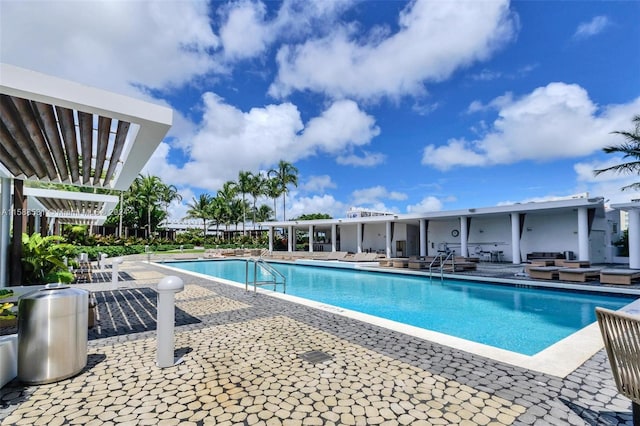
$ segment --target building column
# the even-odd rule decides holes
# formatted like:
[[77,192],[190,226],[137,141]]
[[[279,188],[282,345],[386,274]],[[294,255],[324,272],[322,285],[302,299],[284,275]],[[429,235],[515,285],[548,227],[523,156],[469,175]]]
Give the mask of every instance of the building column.
[[309,237],[308,236],[309,246],[308,251],[311,252],[313,252],[313,235],[314,227],[313,225],[309,225],[308,231]]
[[579,207],[578,210],[578,260],[583,261],[589,261],[590,256],[589,253],[589,243],[588,220],[588,211],[586,207]]
[[48,219],[45,211],[42,215],[41,218],[41,236],[45,237],[46,236],[48,235]]
[[0,192],[0,209],[1,213],[0,218],[0,288],[9,286],[9,274],[8,265],[10,249],[10,243],[11,203],[11,180],[8,178],[0,178],[1,183]]
[[272,226],[269,226],[268,229],[268,249],[271,254],[273,251],[273,232],[274,230]]
[[640,269],[640,209],[636,208],[632,208],[628,210],[628,231],[629,253],[629,267],[632,269]]
[[391,230],[392,222],[389,221],[385,223],[385,240],[386,256],[387,258],[391,258],[392,254],[391,244],[392,244],[391,234]]
[[357,243],[357,253],[362,253],[362,225],[361,223],[357,223],[356,225]]
[[294,247],[292,240],[296,237],[293,234],[293,228],[294,227],[290,226],[288,228],[288,239],[287,237],[288,243],[288,252],[292,252],[293,251],[292,247]]
[[42,234],[41,221],[41,216],[39,213],[35,213],[37,214],[34,214],[34,227],[33,229],[34,233],[38,233]]
[[335,223],[331,225],[331,251],[336,253],[337,249],[337,223],[336,225]]
[[521,257],[520,253],[521,249],[520,244],[520,214],[514,211],[511,215],[511,224],[512,258],[512,264],[521,264]]
[[460,235],[461,251],[460,255],[464,257],[468,257],[468,231],[467,216],[460,216]]
[[17,286],[22,284],[22,234],[26,227],[26,210],[24,192],[24,184],[22,180],[15,179],[13,182],[14,189],[13,198],[13,236],[11,244],[11,257],[9,269],[11,273],[10,276],[10,281]]
[[423,257],[427,256],[427,234],[426,219],[420,219],[419,222],[419,228],[420,236],[419,234],[420,244],[420,256]]

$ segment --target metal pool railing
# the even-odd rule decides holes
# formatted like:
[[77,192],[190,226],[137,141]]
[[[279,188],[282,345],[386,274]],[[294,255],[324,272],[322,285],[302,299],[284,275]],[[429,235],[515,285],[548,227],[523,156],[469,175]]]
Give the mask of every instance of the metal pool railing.
[[[250,263],[253,263],[253,282],[254,292],[256,292],[258,286],[269,285],[273,285],[273,290],[276,291],[277,285],[282,283],[283,289],[283,293],[286,293],[286,279],[284,275],[272,266],[260,258],[248,258],[245,262],[245,290],[249,291],[249,267]],[[263,280],[258,280],[258,267],[271,278]],[[280,282],[277,280],[280,279]]]

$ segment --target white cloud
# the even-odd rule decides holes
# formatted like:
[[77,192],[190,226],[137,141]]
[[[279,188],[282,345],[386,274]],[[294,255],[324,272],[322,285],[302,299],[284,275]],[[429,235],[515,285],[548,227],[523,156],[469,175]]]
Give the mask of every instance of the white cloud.
[[260,2],[250,2],[247,1],[234,4],[229,10],[226,21],[222,26],[220,30],[220,36],[224,49],[225,56],[230,59],[240,59],[255,56],[263,52],[273,36],[273,34],[264,23],[264,19],[266,8],[264,4]]
[[600,33],[607,27],[610,25],[610,21],[608,17],[604,16],[596,16],[590,21],[579,24],[574,34],[574,38],[579,39],[583,39],[591,37]]
[[437,211],[441,211],[443,207],[442,201],[437,198],[432,196],[429,196],[424,198],[417,204],[407,206],[407,213],[423,213]]
[[336,188],[336,184],[334,183],[329,175],[323,175],[321,176],[311,176],[304,184],[300,185],[299,189],[309,192],[316,192],[323,193],[327,189]]
[[170,220],[181,220],[187,216],[187,211],[189,208],[187,204],[191,203],[195,195],[191,189],[183,187],[184,188],[179,188],[179,192],[182,197],[182,201],[175,201],[171,203],[168,209],[169,216]]
[[487,69],[483,69],[482,71],[478,73],[471,76],[472,79],[478,81],[490,81],[498,79],[502,77],[503,75],[504,74],[498,71],[494,71]]
[[580,190],[587,191],[595,196],[603,196],[610,201],[606,204],[622,203],[629,202],[630,200],[640,198],[640,191],[634,191],[628,190],[622,191],[621,188],[640,181],[639,175],[620,174],[612,172],[608,172],[595,176],[593,171],[626,162],[623,158],[613,156],[605,161],[597,161],[576,163],[573,168],[576,173],[577,186]]
[[380,164],[384,162],[386,158],[385,154],[377,153],[373,153],[366,151],[364,151],[361,157],[355,154],[343,155],[336,158],[336,163],[343,165],[348,165],[364,167],[372,167]]
[[511,200],[498,203],[498,205],[511,205],[515,203],[544,202],[580,197],[605,197],[605,204],[625,203],[640,198],[640,191],[620,191],[622,187],[638,181],[638,176],[622,175],[611,173],[607,173],[596,176],[594,170],[622,163],[622,158],[612,158],[605,159],[605,161],[597,160],[576,163],[573,168],[576,174],[576,183],[570,193],[558,194],[558,193],[529,198],[516,201]]
[[161,89],[186,83],[195,76],[222,69],[212,58],[209,51],[220,45],[217,36],[212,32],[207,14],[208,4],[203,1],[184,2],[178,1],[154,2],[121,1],[115,2],[81,2],[75,1],[51,2],[9,1],[2,3],[0,22],[1,55],[4,62],[130,95],[138,94],[146,87]]
[[375,124],[375,119],[371,116],[360,110],[355,102],[350,100],[340,100],[335,102],[319,116],[314,118],[309,121],[300,140],[301,144],[315,147],[327,153],[332,154],[342,151],[345,147],[345,141],[350,146],[354,147],[366,145],[376,136],[380,133],[380,129]]
[[272,96],[283,97],[296,90],[310,90],[324,93],[336,97],[353,97],[361,99],[377,98],[383,96],[396,97],[424,92],[423,83],[427,81],[441,81],[447,78],[457,69],[488,58],[498,49],[513,38],[517,24],[515,16],[510,12],[508,1],[476,2],[439,2],[420,0],[411,3],[400,13],[397,32],[385,38],[386,32],[375,29],[369,34],[361,35],[355,34],[354,25],[337,26],[330,35],[307,41],[303,44],[283,46],[277,53],[278,75],[269,92]]
[[395,191],[388,191],[384,186],[377,186],[353,191],[352,194],[353,205],[378,205],[381,203],[381,199],[400,200],[405,200],[408,196],[403,193]]
[[200,188],[216,191],[227,180],[236,179],[239,170],[257,170],[270,168],[280,160],[292,162],[324,152],[336,156],[340,156],[356,147],[367,145],[379,132],[374,119],[359,109],[355,102],[346,100],[335,102],[317,117],[311,119],[305,126],[301,119],[299,110],[292,103],[272,104],[245,112],[227,103],[216,94],[208,92],[203,95],[203,120],[193,134],[187,134],[188,139],[182,137],[173,146],[180,146],[188,156],[187,162],[181,167],[168,163],[169,147],[164,145],[156,152],[147,167],[152,173],[177,184],[191,184]]
[[320,196],[318,195],[310,197],[291,197],[291,201],[287,197],[287,212],[286,217],[289,218],[297,217],[303,214],[323,213],[328,214],[333,217],[344,217],[346,209],[346,206],[341,202],[337,200],[331,195],[326,194]]
[[[633,116],[640,108],[640,97],[627,104],[611,105],[601,108],[593,103],[584,89],[577,85],[561,83],[551,83],[515,100],[509,93],[490,102],[490,106],[498,109],[498,117],[480,139],[469,141],[462,138],[452,138],[444,145],[430,144],[424,148],[422,164],[445,170],[455,166],[486,166],[498,164],[508,164],[524,160],[546,160],[584,156],[590,154],[615,141],[612,131],[627,128]],[[472,103],[470,110],[481,110],[481,104]]]
[[326,23],[331,23],[341,11],[345,10],[353,4],[354,0],[334,0],[330,1],[320,0],[287,0],[283,1],[278,11],[270,20],[267,16],[265,3],[259,1],[242,0],[222,6],[219,11],[223,21],[220,28],[220,37],[224,52],[225,60],[230,61],[257,57],[265,53],[274,42],[279,39],[295,39],[310,34],[314,31],[322,31],[327,32],[333,25]]

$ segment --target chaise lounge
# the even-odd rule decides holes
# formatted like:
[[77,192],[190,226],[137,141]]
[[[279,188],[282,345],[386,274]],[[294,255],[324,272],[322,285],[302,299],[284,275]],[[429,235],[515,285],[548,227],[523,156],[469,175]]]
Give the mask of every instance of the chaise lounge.
[[631,285],[633,281],[640,280],[640,270],[636,269],[605,269],[600,271],[600,282],[603,284]]
[[559,270],[559,280],[564,281],[581,282],[585,282],[590,279],[597,279],[600,275],[600,269],[594,268],[563,268]]
[[533,266],[528,268],[528,273],[531,278],[548,280],[557,279],[559,275],[560,267],[550,266]]

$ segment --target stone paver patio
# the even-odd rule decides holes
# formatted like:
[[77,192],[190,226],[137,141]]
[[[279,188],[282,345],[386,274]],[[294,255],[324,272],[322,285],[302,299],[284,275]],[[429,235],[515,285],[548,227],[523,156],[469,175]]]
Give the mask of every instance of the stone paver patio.
[[[604,349],[563,379],[508,365],[335,314],[209,280],[185,274],[177,274],[144,262],[126,261],[120,268],[138,280],[119,283],[131,287],[150,287],[163,275],[180,275],[187,287],[177,295],[177,307],[202,322],[176,327],[176,351],[184,361],[164,370],[155,366],[155,331],[148,331],[90,340],[88,365],[78,376],[55,383],[28,387],[15,380],[0,390],[0,421],[2,425],[120,424],[313,425],[631,425],[631,404],[615,388]],[[94,289],[106,289],[110,283],[93,284]],[[318,359],[306,358],[310,353]]]

